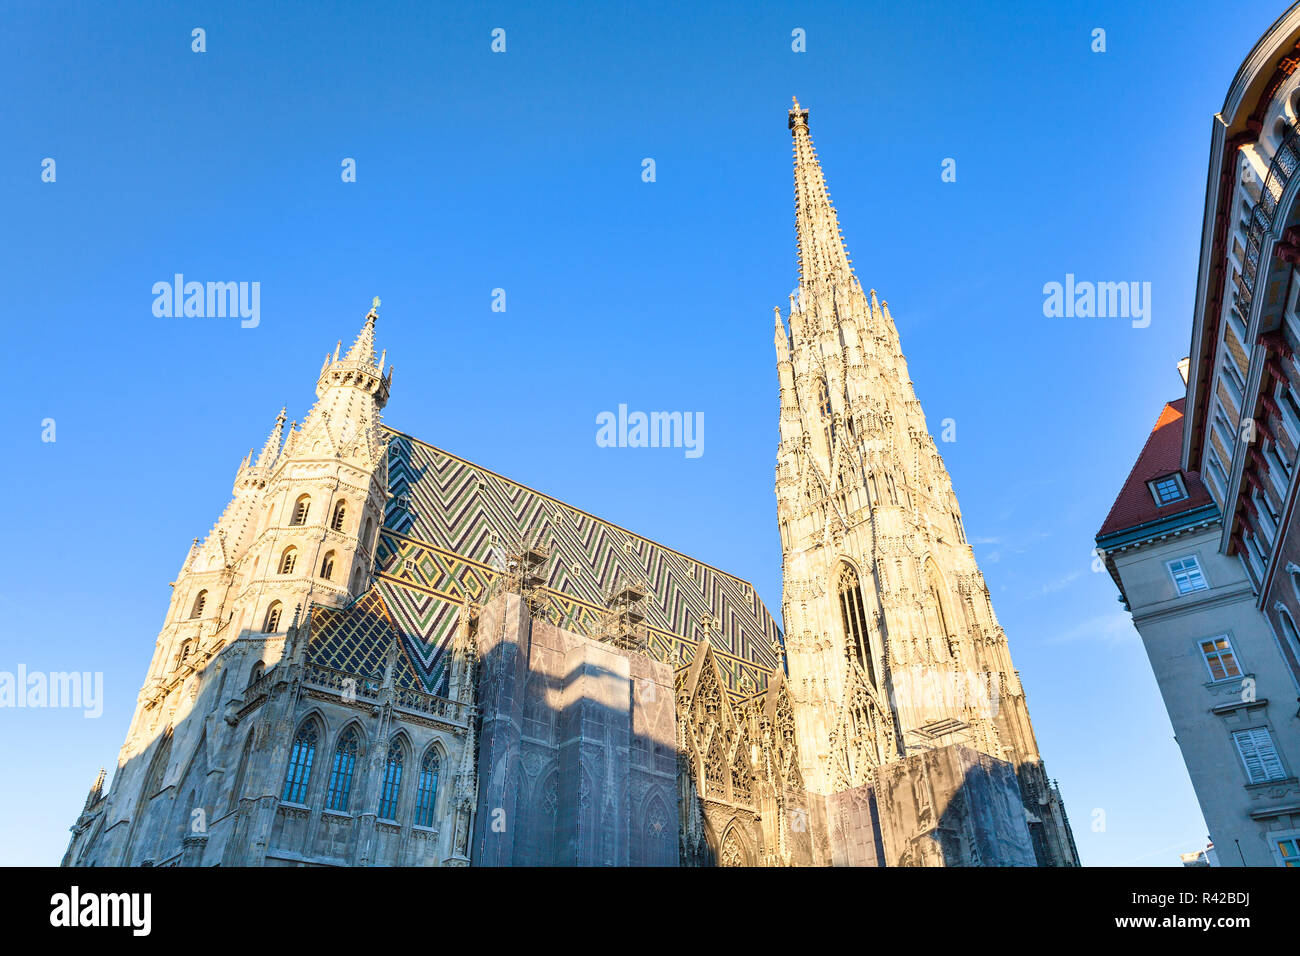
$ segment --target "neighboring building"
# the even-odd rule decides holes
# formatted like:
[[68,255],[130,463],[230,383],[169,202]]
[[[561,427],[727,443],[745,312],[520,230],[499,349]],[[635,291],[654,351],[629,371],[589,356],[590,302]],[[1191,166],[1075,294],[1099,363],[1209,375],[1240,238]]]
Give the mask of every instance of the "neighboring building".
[[1214,122],[1185,399],[1168,406],[1097,540],[1146,644],[1221,865],[1292,865],[1300,850],[1300,716],[1300,632],[1300,518],[1296,515],[1297,449],[1300,445],[1300,288],[1296,266],[1300,259],[1300,126],[1300,3],[1273,24],[1241,66]]
[[1220,865],[1212,842],[1205,849],[1189,853],[1180,854],[1180,861],[1184,867],[1214,867]]
[[781,416],[776,495],[784,558],[790,677],[781,632],[750,584],[380,424],[393,376],[374,355],[375,308],[349,351],[325,357],[311,414],[285,434],[283,411],[261,453],[240,463],[231,502],[202,545],[196,540],[173,586],[172,601],[109,792],[101,772],[74,827],[65,865],[1078,865],[1060,794],[1043,771],[1017,674],[960,522],[955,496],[913,393],[888,307],[867,298],[849,266],[801,108],[789,112],[794,141],[801,305],[791,308],[789,337],[776,317]]
[[1290,786],[1275,784],[1278,729],[1286,727],[1295,708],[1293,692],[1268,625],[1256,609],[1254,591],[1243,563],[1218,551],[1222,528],[1219,510],[1196,473],[1180,468],[1184,399],[1167,403],[1095,541],[1142,638],[1213,842],[1222,849],[1225,865],[1271,865],[1270,848],[1265,837],[1269,823],[1251,817],[1263,805],[1273,806]]

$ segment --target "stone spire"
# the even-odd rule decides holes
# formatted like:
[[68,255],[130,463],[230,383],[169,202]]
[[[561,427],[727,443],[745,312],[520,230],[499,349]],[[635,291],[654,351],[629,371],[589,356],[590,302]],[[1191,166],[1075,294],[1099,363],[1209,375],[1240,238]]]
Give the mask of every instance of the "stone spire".
[[800,290],[806,296],[809,287],[820,280],[838,283],[850,281],[853,275],[851,262],[844,245],[838,222],[809,131],[809,111],[801,107],[795,97],[793,108],[789,110],[789,124],[793,140],[796,218],[796,228],[800,265]]
[[257,469],[266,469],[272,467],[279,455],[282,446],[284,425],[286,418],[287,406],[282,406],[271,432],[265,444],[254,465]]
[[[387,402],[393,369],[390,365],[385,375],[382,363],[376,364],[374,344],[374,333],[380,299],[375,297],[356,340],[346,354],[340,358],[337,347],[332,357],[328,352],[322,366],[317,385],[317,396],[322,399],[327,391],[342,386],[367,392],[373,399],[376,414]],[[322,410],[322,404],[318,402],[304,427]]]
[[374,344],[374,330],[380,299],[376,296],[373,300],[371,308],[367,314],[362,328],[344,360],[351,362],[363,362],[373,365],[375,361]]
[[[781,396],[775,486],[783,559],[783,612],[788,671],[804,778],[812,791],[829,794],[850,790],[872,780],[875,769],[933,746],[937,728],[958,728],[964,743],[1038,779],[1043,773],[1022,692],[982,576],[966,539],[950,477],[928,430],[887,305],[862,287],[853,271],[808,129],[808,112],[796,102],[788,114],[794,145],[795,204],[800,273],[797,294],[791,301],[788,342],[778,314],[774,340]],[[933,688],[952,688],[957,675],[971,675],[998,689],[998,707],[974,694],[932,693]]]

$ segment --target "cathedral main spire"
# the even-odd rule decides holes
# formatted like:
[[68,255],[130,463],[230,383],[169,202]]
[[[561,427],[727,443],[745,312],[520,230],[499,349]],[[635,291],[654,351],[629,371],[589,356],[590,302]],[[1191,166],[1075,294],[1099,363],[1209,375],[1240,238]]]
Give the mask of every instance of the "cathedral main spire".
[[[949,475],[925,422],[888,306],[861,286],[853,270],[809,132],[807,111],[796,101],[788,113],[794,153],[795,205],[800,274],[798,291],[791,301],[788,336],[777,313],[773,330],[780,391],[779,432],[775,478],[777,517],[783,552],[783,610],[787,667],[804,778],[811,790],[832,796],[875,785],[881,772],[912,775],[940,737],[1009,764],[1026,788],[1019,794],[1034,825],[1042,828],[1039,863],[1074,860],[1064,816],[1045,776],[1019,681],[964,529]],[[988,689],[983,695],[956,692],[967,678]],[[852,855],[850,839],[834,853]]]
[[794,98],[788,121],[793,140],[796,216],[796,228],[800,265],[800,289],[805,290],[816,281],[848,282],[853,275],[851,260],[845,249],[836,213],[832,203],[809,131],[809,111]]

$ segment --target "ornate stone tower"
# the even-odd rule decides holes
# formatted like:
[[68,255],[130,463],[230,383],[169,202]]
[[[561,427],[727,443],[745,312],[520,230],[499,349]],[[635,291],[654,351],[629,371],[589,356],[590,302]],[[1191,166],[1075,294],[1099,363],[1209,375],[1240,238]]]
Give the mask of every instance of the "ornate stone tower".
[[367,589],[387,497],[387,441],[382,432],[380,414],[389,396],[393,368],[384,369],[386,353],[375,362],[374,329],[379,302],[377,298],[352,346],[341,358],[341,341],[323,363],[316,387],[317,401],[300,427],[291,426],[279,455],[268,469],[262,495],[261,522],[241,594],[241,628],[271,633],[286,629],[293,607],[302,604],[341,606]]
[[380,412],[387,400],[393,371],[374,357],[374,324],[377,314],[372,307],[352,348],[344,357],[327,355],[316,385],[317,401],[300,429],[291,423],[286,438],[283,408],[259,454],[250,451],[237,468],[231,500],[201,544],[196,538],[172,587],[172,597],[121,758],[125,763],[162,728],[184,717],[189,701],[174,693],[204,661],[241,636],[265,635],[264,665],[269,668],[277,661],[296,609],[314,605],[341,606],[368,587],[373,554],[387,496],[386,442],[380,429]]
[[1019,679],[964,530],[955,494],[912,387],[889,306],[864,290],[853,270],[810,135],[807,112],[796,101],[788,116],[793,137],[796,221],[801,277],[785,324],[776,309],[775,340],[780,388],[780,437],[776,469],[778,517],[783,553],[783,609],[790,687],[795,704],[803,772],[809,789],[829,796],[877,784],[880,769],[926,751],[957,744],[1005,762],[1015,768],[1038,863],[1077,863],[1060,802],[1042,767]]

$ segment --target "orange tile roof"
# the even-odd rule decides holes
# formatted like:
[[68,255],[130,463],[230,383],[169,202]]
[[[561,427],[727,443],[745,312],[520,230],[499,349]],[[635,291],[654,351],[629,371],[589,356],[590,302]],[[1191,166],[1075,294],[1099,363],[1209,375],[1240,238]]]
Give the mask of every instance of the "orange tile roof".
[[[1185,398],[1179,398],[1165,405],[1136,462],[1098,533],[1100,537],[1214,503],[1197,473],[1181,471],[1182,423]],[[1158,507],[1147,485],[1148,481],[1174,473],[1181,474],[1188,498]]]

